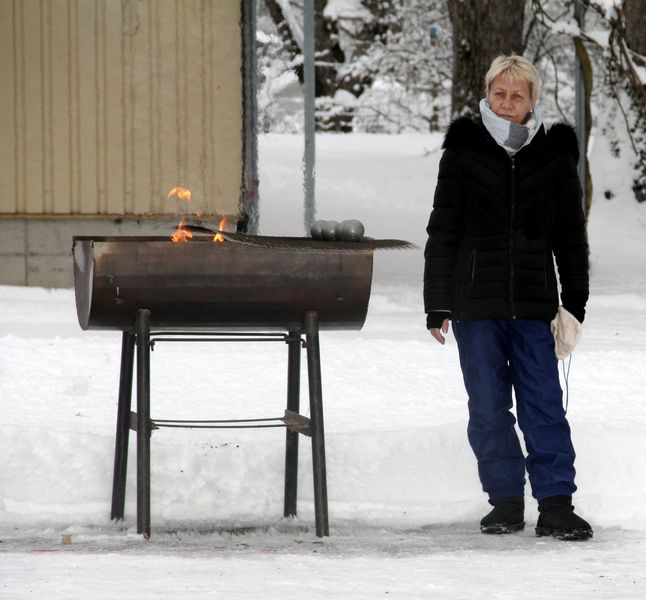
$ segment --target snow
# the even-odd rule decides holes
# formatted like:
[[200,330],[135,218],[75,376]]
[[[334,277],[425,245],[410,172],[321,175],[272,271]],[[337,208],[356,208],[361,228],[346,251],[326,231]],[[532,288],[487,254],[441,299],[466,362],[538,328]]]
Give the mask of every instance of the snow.
[[[582,340],[573,357],[569,381],[569,418],[577,451],[577,512],[593,523],[595,539],[580,544],[534,537],[536,507],[527,490],[526,531],[510,536],[482,536],[477,522],[487,508],[466,436],[466,404],[453,337],[441,348],[425,331],[421,297],[422,250],[440,154],[441,135],[327,135],[317,136],[317,218],[362,220],[369,236],[405,238],[419,245],[417,250],[376,253],[372,299],[365,327],[359,332],[322,332],[321,343],[331,537],[314,537],[311,463],[307,438],[301,438],[298,518],[282,519],[283,431],[160,430],[152,439],[152,538],[147,541],[136,534],[134,436],[131,442],[125,521],[117,524],[109,520],[120,340],[117,332],[82,332],[76,321],[73,291],[0,286],[0,455],[0,599],[31,598],[358,598],[560,598],[566,588],[568,598],[639,598],[646,594],[646,481],[642,471],[646,449],[646,268],[646,207],[632,201],[625,159],[613,158],[604,136],[597,136],[591,156],[595,195],[589,223],[592,294]],[[152,356],[152,413],[157,418],[241,418],[283,414],[287,351],[282,345],[158,345]],[[261,233],[302,235],[302,137],[270,134],[260,137]],[[62,534],[71,534],[71,544],[62,544]]]
[[646,85],[646,67],[644,67],[637,65],[633,63],[633,68],[635,72],[639,78],[642,83],[642,85]]
[[620,9],[622,4],[621,0],[597,0],[595,3],[602,11],[608,19],[612,17],[616,14],[616,11]]
[[373,17],[369,10],[364,7],[360,0],[328,0],[323,13],[325,18],[335,21],[341,19],[352,19],[366,21],[370,21]]
[[581,31],[580,27],[574,19],[560,19],[549,24],[550,28],[554,33],[558,33],[573,36],[579,36]]

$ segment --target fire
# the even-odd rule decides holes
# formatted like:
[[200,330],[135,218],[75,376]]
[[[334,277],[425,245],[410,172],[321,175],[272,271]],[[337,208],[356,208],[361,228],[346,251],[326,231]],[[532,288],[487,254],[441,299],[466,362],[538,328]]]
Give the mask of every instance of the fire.
[[171,197],[175,196],[181,200],[186,200],[190,201],[192,195],[190,190],[186,188],[180,187],[173,187],[168,193],[167,197]]
[[172,242],[186,242],[194,236],[191,231],[184,229],[184,220],[182,216],[178,228],[171,237]]
[[[216,233],[213,239],[213,242],[224,242],[225,238],[219,233],[220,232]],[[220,221],[218,228],[219,231],[223,231],[226,226],[227,220],[226,222],[226,218],[222,218]]]
[[[184,228],[184,218],[182,215],[177,229],[170,238],[174,242],[186,242],[193,237],[192,232]],[[175,197],[179,200],[184,200],[190,203],[192,195],[191,192],[188,188],[180,187],[174,187],[168,192],[167,197]]]
[[[171,237],[172,242],[186,242],[193,238],[193,233],[188,229],[186,229],[184,216],[181,216],[178,227]],[[179,200],[183,200],[187,202],[191,201],[192,195],[191,191],[187,188],[177,186],[171,189],[166,196],[170,197],[175,197]],[[225,231],[227,221],[224,216],[220,221],[217,229],[214,233],[213,242],[224,242],[225,238],[221,232]],[[199,220],[202,217],[201,212],[196,212],[195,215]],[[188,209],[181,212],[189,213]],[[187,204],[184,208],[187,209]]]

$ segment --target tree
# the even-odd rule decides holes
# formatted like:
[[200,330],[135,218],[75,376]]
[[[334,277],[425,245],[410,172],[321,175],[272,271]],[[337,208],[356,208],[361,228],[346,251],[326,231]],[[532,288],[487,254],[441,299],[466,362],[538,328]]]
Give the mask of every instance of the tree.
[[631,103],[637,114],[634,117],[634,132],[635,150],[637,157],[636,172],[633,184],[633,190],[638,201],[642,202],[646,201],[646,76],[639,76],[639,68],[643,71],[646,66],[646,15],[643,0],[624,0],[623,7],[625,29],[626,53],[624,57],[626,68],[625,74],[628,84]]
[[[644,24],[643,0],[626,0],[610,3],[593,0],[583,0],[591,17],[595,20],[596,33],[590,34],[573,28],[571,23],[550,16],[545,8],[546,0],[532,0],[543,24],[554,32],[573,39],[579,51],[583,48],[591,49],[602,57],[602,77],[596,80],[601,82],[597,87],[601,88],[601,97],[610,99],[609,113],[618,111],[624,123],[629,145],[625,147],[617,130],[602,123],[601,128],[608,137],[617,154],[628,151],[634,155],[633,191],[638,202],[646,201],[646,79],[643,75],[646,62],[643,52],[646,44]],[[566,3],[572,11],[572,0]],[[599,35],[598,29],[603,31],[608,35]]]
[[[393,9],[393,3],[388,0],[356,0],[344,3],[338,10],[326,0],[314,0],[314,24],[316,43],[315,84],[317,103],[317,128],[340,131],[351,131],[355,101],[372,82],[373,72],[361,65],[361,59],[372,44],[386,34],[392,25],[389,20]],[[292,57],[299,80],[303,83],[302,54],[303,41],[301,29],[303,5],[302,0],[265,0],[265,4],[284,42],[286,48]]]
[[575,121],[575,104],[572,100],[575,94],[575,57],[571,38],[560,33],[545,25],[545,11],[549,10],[549,14],[557,21],[572,18],[572,7],[568,2],[564,5],[562,0],[529,0],[526,11],[526,22],[523,45],[523,55],[535,65],[543,82],[540,103],[544,120],[559,120],[571,123]]
[[451,28],[445,0],[408,0],[394,3],[390,20],[391,26],[388,32],[372,43],[366,50],[362,61],[373,74],[373,81],[358,100],[354,118],[354,125],[359,131],[395,133],[405,131],[438,131],[444,129],[449,120],[452,59]]
[[[477,114],[478,102],[483,94],[483,78],[491,60],[498,54],[515,52],[529,58],[536,66],[544,83],[540,103],[544,121],[575,121],[574,68],[575,51],[586,62],[586,94],[595,108],[599,134],[609,140],[614,153],[626,155],[636,165],[633,189],[637,200],[646,200],[646,101],[644,49],[646,30],[642,0],[530,0],[316,0],[317,40],[317,127],[324,130],[386,132],[443,130],[452,116],[469,112]],[[302,0],[258,0],[262,6],[262,22],[270,25],[259,36],[260,93],[263,130],[300,131],[303,115],[292,108],[299,101],[288,95],[286,103],[274,102],[275,95],[302,78]],[[587,4],[586,31],[580,32],[573,18],[575,1]],[[591,186],[585,182],[587,202],[591,199]]]
[[646,56],[646,12],[643,0],[624,0],[624,5],[623,7],[626,25],[626,41],[631,50],[638,54],[642,57],[641,65],[644,66],[643,56]]
[[[593,67],[589,52],[579,31],[572,29],[571,35],[564,36],[559,28],[565,23],[569,24],[573,23],[574,11],[573,1],[555,3],[544,0],[531,0],[530,7],[535,29],[541,41],[536,50],[538,56],[548,59],[553,66],[554,76],[558,84],[554,90],[557,106],[558,104],[558,87],[559,71],[567,70],[574,75],[575,67],[574,56],[578,59],[583,79],[584,134],[583,141],[584,154],[580,158],[584,163],[585,180],[582,184],[584,195],[584,211],[587,216],[591,207],[593,187],[587,151],[592,127],[591,99],[593,86]],[[558,106],[564,121],[575,122],[575,110],[567,117]],[[576,93],[574,88],[568,91],[574,98]],[[560,37],[562,42],[557,42]]]
[[451,98],[451,113],[453,117],[465,114],[479,114],[478,104],[483,95],[483,87],[484,77],[493,59],[500,54],[522,53],[524,10],[524,3],[517,0],[447,0],[449,14],[453,30],[453,82]]

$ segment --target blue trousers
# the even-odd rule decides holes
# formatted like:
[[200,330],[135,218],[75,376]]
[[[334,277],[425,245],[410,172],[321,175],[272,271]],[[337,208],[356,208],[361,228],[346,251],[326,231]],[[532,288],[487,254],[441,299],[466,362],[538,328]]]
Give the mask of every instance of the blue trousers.
[[[574,462],[575,454],[562,402],[562,392],[549,322],[540,320],[481,320],[453,322],[453,329],[458,345],[461,368],[468,397],[469,420],[468,425],[468,438],[477,459],[479,476],[484,490],[491,500],[524,495],[525,469],[528,473],[533,495],[538,501],[554,495],[570,495],[576,490]],[[518,424],[524,436],[527,458],[523,453],[514,426],[516,420],[510,410],[512,406],[512,386],[515,394]]]

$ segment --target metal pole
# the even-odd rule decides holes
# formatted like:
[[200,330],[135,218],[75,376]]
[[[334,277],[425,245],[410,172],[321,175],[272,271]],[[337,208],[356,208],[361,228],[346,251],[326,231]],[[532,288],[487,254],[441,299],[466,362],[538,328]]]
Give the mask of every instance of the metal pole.
[[316,536],[321,537],[329,535],[325,448],[322,397],[322,384],[320,359],[318,316],[315,311],[306,311],[304,318],[304,327],[306,335],[310,408],[310,416],[314,489]]
[[[585,208],[586,172],[586,130],[585,126],[586,118],[585,93],[585,84],[582,66],[578,53],[575,48],[575,77],[576,99],[576,112],[575,121],[579,147],[579,159],[578,170],[581,186],[584,191],[582,202]],[[584,21],[586,8],[582,0],[575,0],[575,18],[582,33],[584,29]]]
[[243,83],[244,143],[243,147],[244,159],[244,178],[243,203],[246,219],[244,225],[245,233],[257,235],[259,226],[259,211],[257,131],[257,95],[256,72],[256,0],[244,0],[242,5],[243,15],[242,29],[244,54]]
[[150,405],[150,311],[146,309],[139,309],[136,315],[137,377],[137,532],[142,534],[147,540],[150,536],[150,438],[151,434]]
[[305,141],[303,162],[304,180],[304,218],[305,234],[309,235],[310,227],[316,217],[315,192],[315,44],[314,21],[314,0],[304,0],[303,52],[304,56],[304,125]]
[[[299,450],[299,432],[286,430],[285,473],[284,504],[284,517],[297,515],[298,454]],[[287,399],[287,409],[298,414],[300,407],[300,371],[301,335],[296,332],[290,332],[290,339],[288,343],[288,376]]]
[[125,331],[122,337],[122,347],[117,418],[112,496],[111,519],[124,519],[125,501],[130,422],[135,336]]

